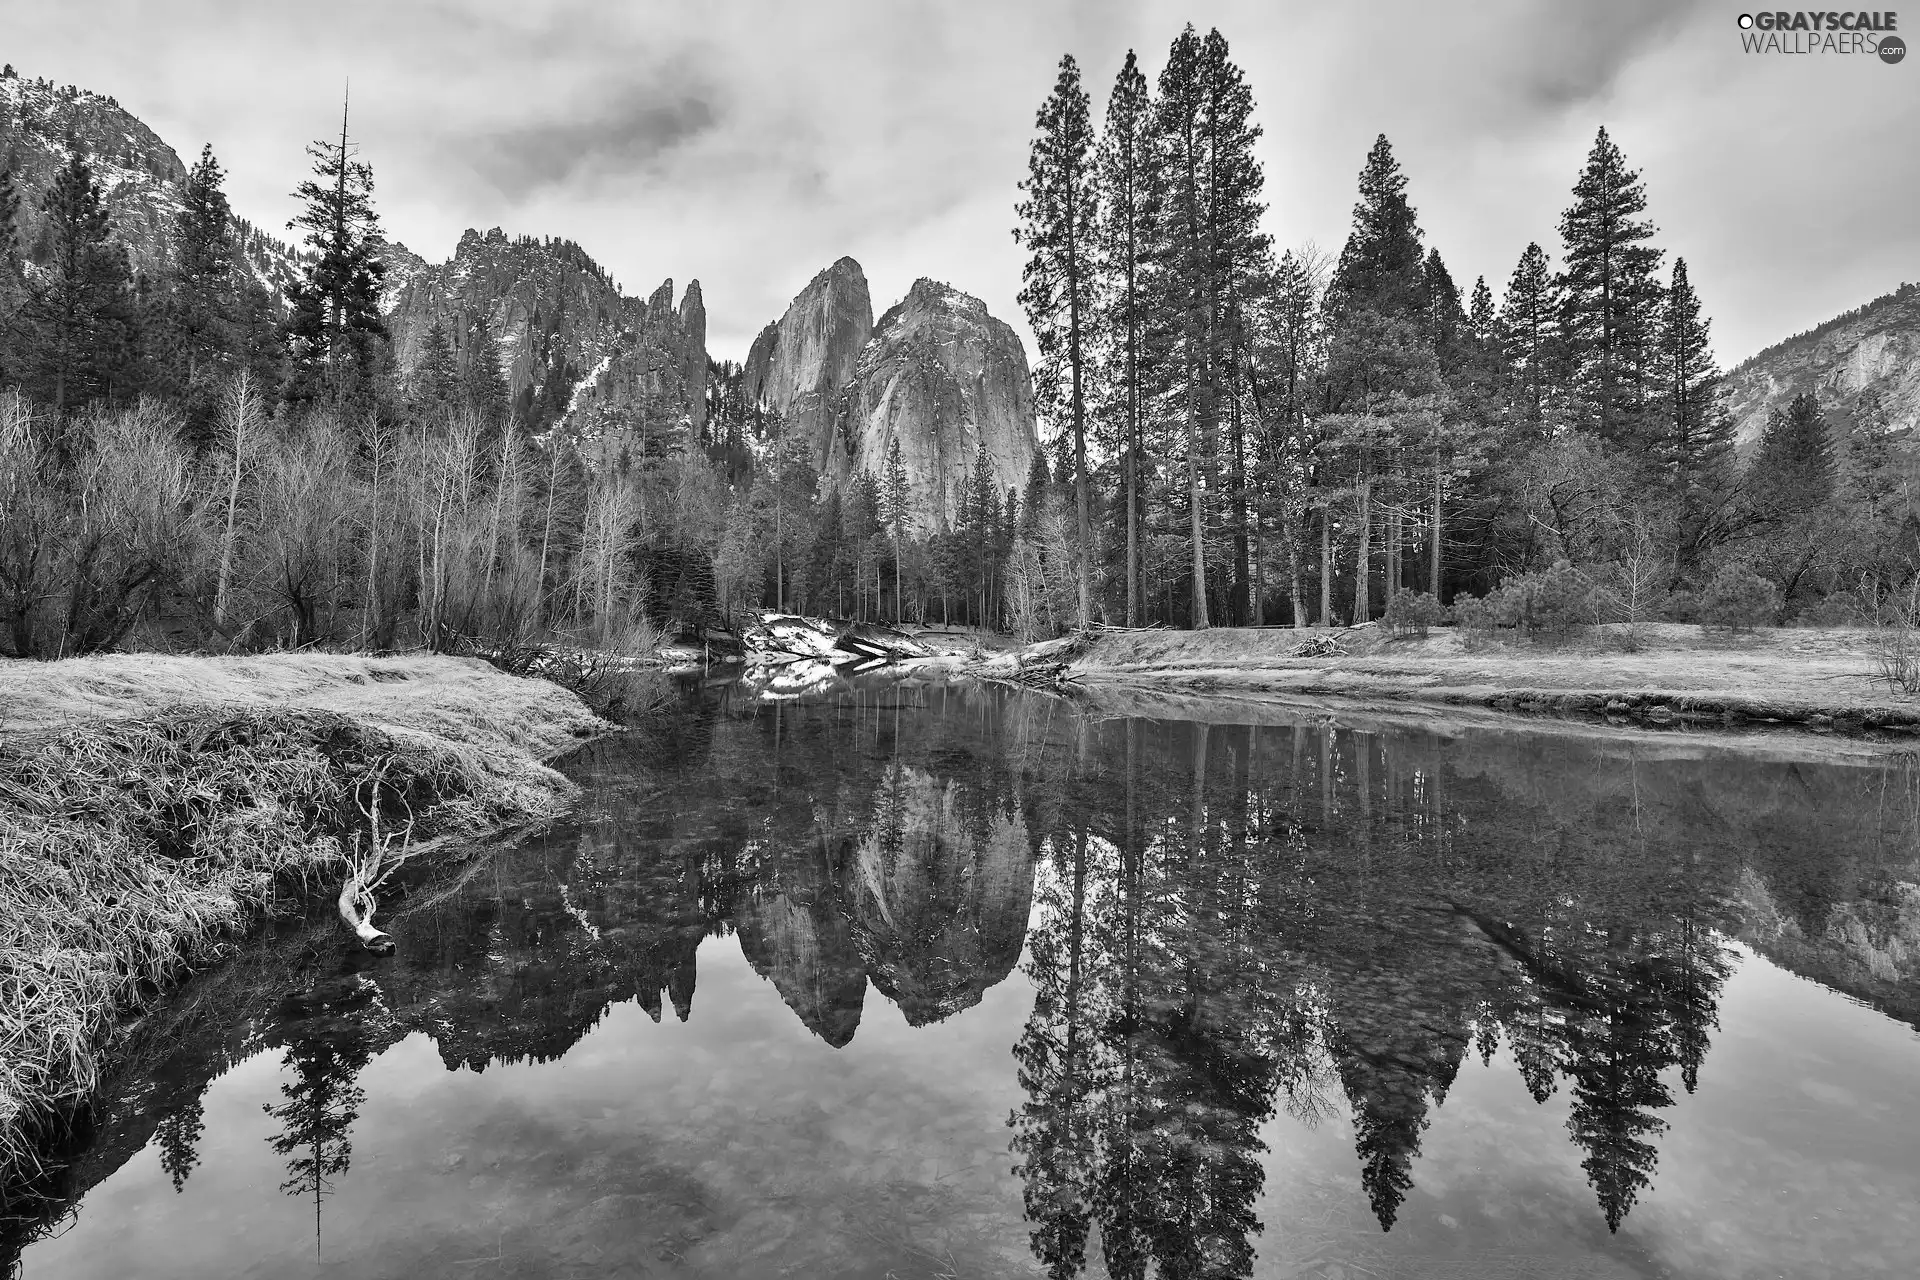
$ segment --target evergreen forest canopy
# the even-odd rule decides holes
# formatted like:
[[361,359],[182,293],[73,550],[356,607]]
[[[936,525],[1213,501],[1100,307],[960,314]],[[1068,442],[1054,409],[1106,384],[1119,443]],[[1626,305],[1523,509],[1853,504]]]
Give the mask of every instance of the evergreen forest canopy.
[[[1134,624],[1357,623],[1399,606],[1415,617],[1466,604],[1464,616],[1526,627],[1662,617],[1702,621],[1733,605],[1757,621],[1850,621],[1913,586],[1920,528],[1912,512],[1909,459],[1884,411],[1836,439],[1809,387],[1774,417],[1748,458],[1737,457],[1704,307],[1683,260],[1660,248],[1643,179],[1603,127],[1578,172],[1554,240],[1526,244],[1499,296],[1483,277],[1464,289],[1422,232],[1405,174],[1383,134],[1363,162],[1350,235],[1336,257],[1308,245],[1281,250],[1260,230],[1265,210],[1253,94],[1222,35],[1180,34],[1153,87],[1131,53],[1111,86],[1100,126],[1071,55],[1040,110],[1015,235],[1030,251],[1022,299],[1041,346],[1036,393],[1054,427],[1055,488],[1072,490],[1056,518],[1042,500],[1029,513],[1043,533],[1010,549],[1010,597],[1023,577],[1072,576],[1091,616]],[[1055,591],[1055,617],[1073,612],[1070,591]]]
[[739,365],[712,363],[703,416],[660,396],[582,416],[568,411],[582,371],[512,394],[494,333],[479,315],[433,326],[403,368],[380,311],[390,252],[374,203],[373,173],[346,129],[309,146],[312,175],[299,186],[300,276],[278,298],[248,265],[259,233],[231,213],[211,147],[187,173],[160,269],[139,273],[112,230],[94,159],[75,147],[40,198],[33,244],[23,244],[18,156],[0,156],[0,653],[47,658],[133,645],[422,644],[441,649],[554,637],[611,647],[651,646],[663,627],[699,631],[747,608],[975,623],[1038,638],[1089,623],[1326,625],[1439,613],[1531,629],[1614,619],[1706,618],[1732,598],[1758,620],[1851,621],[1913,591],[1920,550],[1906,451],[1884,412],[1834,433],[1810,391],[1777,414],[1748,458],[1737,457],[1701,298],[1657,242],[1644,182],[1603,128],[1579,170],[1552,251],[1527,244],[1498,299],[1484,278],[1463,291],[1421,230],[1407,179],[1384,135],[1364,158],[1349,238],[1337,256],[1267,237],[1255,98],[1220,32],[1185,29],[1153,82],[1130,52],[1098,118],[1071,56],[1041,107],[1014,233],[1029,255],[1020,296],[1040,344],[1035,393],[1053,432],[1022,487],[1004,490],[981,455],[952,528],[920,535],[898,451],[842,489],[822,483],[804,442],[747,394]]

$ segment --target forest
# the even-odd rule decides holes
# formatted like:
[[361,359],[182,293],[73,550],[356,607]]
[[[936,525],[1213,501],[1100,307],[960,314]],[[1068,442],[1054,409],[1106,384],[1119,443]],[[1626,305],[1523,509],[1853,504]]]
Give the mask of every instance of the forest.
[[190,169],[161,270],[134,272],[89,157],[75,150],[44,193],[34,243],[22,243],[19,183],[0,168],[0,655],[47,658],[124,648],[429,647],[438,650],[554,639],[635,652],[766,607],[854,618],[976,624],[1035,639],[1089,625],[1349,625],[1379,618],[1552,632],[1604,621],[1853,622],[1912,612],[1920,547],[1906,448],[1884,412],[1835,432],[1808,391],[1737,449],[1702,303],[1682,260],[1658,246],[1645,183],[1603,127],[1585,157],[1554,235],[1523,247],[1498,297],[1483,277],[1464,290],[1421,230],[1409,182],[1384,134],[1363,158],[1350,235],[1336,256],[1310,244],[1281,249],[1268,234],[1254,97],[1223,36],[1185,29],[1153,83],[1129,53],[1098,121],[1070,55],[1040,109],[1013,232],[1028,256],[1020,297],[1039,344],[1034,383],[1045,441],[1025,482],[1010,486],[980,457],[953,526],[922,532],[898,458],[836,490],[725,360],[711,363],[703,415],[657,397],[586,433],[553,387],[511,395],[488,325],[466,316],[463,359],[437,324],[402,368],[380,309],[386,253],[371,169],[346,131],[308,147],[313,173],[299,188],[302,276],[280,297],[260,280],[210,146]]

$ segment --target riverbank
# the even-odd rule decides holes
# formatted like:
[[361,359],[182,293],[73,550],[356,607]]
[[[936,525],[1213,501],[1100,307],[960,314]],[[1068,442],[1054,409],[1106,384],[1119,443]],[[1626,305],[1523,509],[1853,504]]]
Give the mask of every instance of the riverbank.
[[[1391,638],[1382,628],[1336,629],[1218,628],[1203,632],[1161,630],[1107,631],[1027,647],[976,665],[984,676],[1006,678],[1055,672],[1082,684],[1128,685],[1184,693],[1234,693],[1421,703],[1656,725],[1766,725],[1828,732],[1909,734],[1920,730],[1920,699],[1892,692],[1875,665],[1872,631],[1848,628],[1769,629],[1741,635],[1719,635],[1685,623],[1642,625],[1638,650],[1626,651],[1618,628],[1599,628],[1559,643],[1480,639],[1452,627],[1422,637]],[[1316,644],[1338,646],[1327,656],[1302,656]]]
[[119,1019],[149,1003],[186,972],[214,961],[255,923],[339,886],[351,853],[381,836],[405,841],[420,856],[449,851],[491,832],[550,819],[572,802],[575,789],[544,761],[608,728],[575,695],[550,682],[510,677],[475,659],[301,654],[244,659],[125,655],[52,663],[0,662],[0,1185],[29,1157],[39,1128],[92,1090]]

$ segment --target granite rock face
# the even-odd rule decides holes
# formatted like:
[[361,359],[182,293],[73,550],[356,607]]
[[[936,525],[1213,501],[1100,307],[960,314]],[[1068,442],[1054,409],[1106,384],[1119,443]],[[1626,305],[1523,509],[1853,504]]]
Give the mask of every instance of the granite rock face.
[[834,404],[851,378],[874,329],[869,286],[859,263],[845,256],[815,276],[789,306],[780,320],[762,330],[750,349],[743,373],[748,400],[785,415],[785,428],[809,443],[814,468],[825,474],[835,426]]
[[1725,379],[1726,405],[1736,424],[1736,437],[1743,450],[1755,446],[1772,410],[1785,408],[1795,395],[1808,390],[1816,395],[1837,442],[1847,440],[1856,428],[1896,432],[1920,428],[1920,285],[1908,284],[1868,304],[1758,353],[1733,370]]
[[891,449],[897,440],[920,533],[950,529],[956,521],[965,486],[979,453],[985,451],[1001,493],[1024,484],[1038,443],[1031,378],[1023,346],[1010,325],[989,315],[983,302],[947,285],[923,278],[880,321],[837,405],[834,442],[822,474],[841,488],[860,470],[882,475]]
[[950,529],[957,516],[960,496],[980,450],[985,450],[1001,491],[1023,485],[1038,442],[1031,379],[1022,343],[1009,325],[989,315],[982,302],[947,285],[923,278],[874,326],[864,272],[851,258],[843,258],[810,281],[779,322],[762,330],[748,357],[745,375],[748,394],[764,407],[785,414],[787,429],[801,433],[824,483],[843,490],[861,470],[881,476],[894,441],[899,444],[919,533]]
[[566,419],[573,430],[591,434],[620,417],[637,416],[654,426],[699,428],[704,423],[706,374],[705,311],[698,282],[690,283],[678,307],[674,306],[672,281],[665,281],[646,301],[624,295],[607,272],[572,241],[507,236],[497,227],[484,234],[468,229],[447,263],[397,262],[389,274],[385,314],[401,371],[413,369],[427,331],[436,321],[445,329],[461,369],[471,357],[478,325],[486,324],[497,347],[508,386],[522,420],[537,431]]
[[[182,209],[187,170],[178,153],[113,97],[16,74],[0,75],[0,168],[11,166],[19,205],[18,249],[30,261],[40,261],[48,251],[40,199],[75,148],[84,156],[102,190],[114,238],[125,244],[132,269],[152,277],[168,265],[174,220]],[[235,217],[235,252],[249,273],[281,301],[308,255],[240,218]]]

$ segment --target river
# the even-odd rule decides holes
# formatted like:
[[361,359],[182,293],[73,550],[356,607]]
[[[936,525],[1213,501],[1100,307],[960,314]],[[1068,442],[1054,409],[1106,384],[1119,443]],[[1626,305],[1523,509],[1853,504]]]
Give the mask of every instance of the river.
[[1909,1276],[1920,1252],[1920,770],[1908,754],[1822,755],[1816,739],[1671,737],[1585,726],[1426,722],[1284,706],[1050,695],[912,679],[846,685],[792,701],[737,686],[682,685],[647,728],[585,746],[563,765],[585,794],[567,823],[483,858],[396,904],[394,958],[349,954],[337,927],[284,928],[172,997],[12,1238],[27,1280],[103,1277],[1303,1277]]

